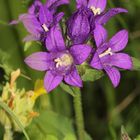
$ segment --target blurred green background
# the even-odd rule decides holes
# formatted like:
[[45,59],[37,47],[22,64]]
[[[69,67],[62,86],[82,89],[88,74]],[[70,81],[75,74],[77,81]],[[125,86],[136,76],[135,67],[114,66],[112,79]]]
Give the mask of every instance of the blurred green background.
[[[84,116],[85,128],[89,135],[95,140],[115,140],[119,139],[121,126],[124,125],[127,131],[131,137],[135,138],[140,132],[140,72],[130,71],[125,71],[121,73],[122,75],[121,82],[118,88],[114,89],[109,79],[105,76],[99,80],[92,82],[88,82],[84,83],[84,87],[82,91],[83,110]],[[3,76],[9,68],[14,70],[20,68],[25,75],[31,77],[32,81],[30,81],[22,77],[18,79],[18,88],[32,89],[36,79],[43,78],[44,73],[35,71],[27,67],[24,62],[24,58],[31,53],[43,49],[39,44],[34,44],[25,52],[25,45],[22,41],[27,34],[25,29],[22,24],[15,26],[11,26],[7,25],[12,19],[17,19],[20,14],[26,12],[28,7],[34,1],[30,0],[0,0],[0,63],[4,62],[9,67],[5,69],[0,68],[0,93],[7,78]],[[128,14],[122,14],[115,17],[108,22],[106,26],[108,30],[110,37],[118,31],[125,28],[129,31],[129,43],[125,51],[126,52],[140,60],[140,0],[108,0],[108,8],[113,7],[122,7],[128,9]],[[69,118],[74,119],[74,114],[72,102],[72,97],[65,92],[59,87],[46,97],[46,95],[41,96],[37,101],[36,105],[36,109],[40,112],[45,111],[47,107],[59,114],[60,114]],[[62,6],[59,10],[65,11],[67,17],[72,13],[75,8],[75,1],[71,0],[71,4],[68,6]],[[21,134],[15,134],[15,140],[17,137],[18,140],[23,139],[24,136]],[[31,135],[31,140],[34,139],[36,132],[32,132],[28,131],[30,137]],[[2,139],[3,132],[1,128],[0,135],[0,140]],[[51,119],[46,115],[45,120]],[[49,104],[47,101],[49,96]],[[45,125],[44,128],[47,129]],[[35,127],[32,128],[36,129]]]

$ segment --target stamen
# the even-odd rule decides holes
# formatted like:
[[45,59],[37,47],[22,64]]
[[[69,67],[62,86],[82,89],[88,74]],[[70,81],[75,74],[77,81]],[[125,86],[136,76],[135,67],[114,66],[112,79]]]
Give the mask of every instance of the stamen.
[[113,52],[111,52],[111,48],[108,48],[105,52],[99,55],[99,58],[103,57],[107,55],[113,55]]
[[67,54],[62,55],[60,58],[55,59],[54,62],[56,62],[56,68],[63,66],[68,66],[72,64],[73,63],[73,59],[71,55]]
[[45,25],[47,24],[43,24],[42,26],[46,33],[47,32],[49,31],[49,30],[47,26]]
[[101,9],[100,8],[96,8],[93,6],[90,7],[90,8],[94,14],[96,17],[96,15],[100,15],[101,13]]
[[54,60],[56,63],[56,68],[60,67],[61,65],[62,67],[62,63],[60,58],[58,58]]

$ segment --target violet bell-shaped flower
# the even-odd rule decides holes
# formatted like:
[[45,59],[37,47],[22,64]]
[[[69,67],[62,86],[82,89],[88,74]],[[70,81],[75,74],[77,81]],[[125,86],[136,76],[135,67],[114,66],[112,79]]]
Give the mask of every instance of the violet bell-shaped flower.
[[21,21],[24,25],[27,30],[30,34],[30,35],[24,38],[24,41],[38,40],[42,42],[45,42],[45,39],[50,29],[54,26],[59,23],[59,22],[62,18],[64,14],[63,12],[56,14],[56,8],[61,5],[64,4],[68,4],[69,2],[69,0],[47,0],[46,4],[43,4],[39,1],[41,0],[35,0],[35,1],[31,7],[29,8],[28,13],[23,14],[19,16],[19,20],[17,21],[12,21],[11,24],[16,24]]
[[[126,13],[127,11],[126,9],[120,8],[112,8],[107,11],[105,11],[106,6],[107,2],[106,0],[76,0],[77,4],[77,11],[69,18],[68,23],[68,34],[71,39],[74,43],[75,44],[82,43],[88,39],[90,34],[90,33],[94,34],[94,29],[99,30],[95,28],[99,27],[98,26],[98,24],[101,25],[103,25],[107,23],[109,19],[113,17],[117,14],[122,13]],[[84,14],[84,16],[81,14],[79,15],[79,10],[80,12],[81,13],[85,13],[85,8],[90,14]],[[89,19],[89,15],[90,15],[90,20],[87,19]]]
[[89,11],[89,9],[85,7],[82,7],[80,8],[74,13],[72,15],[68,20],[67,25],[68,35],[72,41],[74,45],[75,44],[80,44],[85,42],[89,37],[91,32],[94,28],[94,23],[95,23],[93,14],[92,13],[90,9]]
[[76,68],[76,65],[79,65],[85,61],[88,57],[92,49],[89,45],[79,44],[81,45],[74,45],[67,49],[64,42],[61,31],[59,27],[60,26],[56,26],[51,28],[49,33],[46,39],[46,45],[48,52],[40,52],[34,53],[26,58],[25,61],[26,64],[32,68],[36,70],[43,71],[47,71],[47,72],[44,79],[44,85],[47,91],[48,92],[52,91],[55,88],[60,84],[63,79],[67,84],[78,87],[82,87],[82,81],[80,77]]
[[105,41],[107,40],[107,32],[101,25],[97,27],[99,29],[101,34],[98,32],[95,33],[96,38],[95,39],[97,47],[97,50],[96,50],[90,63],[91,67],[92,67],[99,70],[105,70],[105,71],[109,77],[114,87],[117,87],[120,81],[120,77],[121,78],[119,70],[116,68],[119,68],[127,70],[131,70],[132,68],[132,62],[131,58],[128,54],[119,52],[124,49],[126,46],[128,42],[128,33],[126,30],[122,30],[115,34],[109,41],[110,42]]

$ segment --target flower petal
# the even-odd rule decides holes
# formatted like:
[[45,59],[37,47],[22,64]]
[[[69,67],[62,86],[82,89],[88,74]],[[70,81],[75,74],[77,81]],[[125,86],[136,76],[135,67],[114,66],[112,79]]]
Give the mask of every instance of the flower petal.
[[56,8],[59,6],[60,6],[64,4],[69,4],[69,0],[47,0],[46,4],[45,4],[48,9],[49,7],[49,10],[55,12]]
[[41,71],[44,71],[49,69],[51,63],[50,60],[49,54],[45,52],[36,52],[38,53],[34,53],[26,58],[25,61],[26,64],[33,69]]
[[87,0],[76,0],[77,8],[84,7],[82,6],[86,7],[87,5]]
[[48,26],[49,28],[49,26],[53,21],[53,15],[48,9],[43,6],[41,6],[39,12],[39,19],[42,25],[45,24],[47,25],[45,26]]
[[42,5],[41,1],[39,0],[35,0],[33,4],[31,6],[28,11],[29,14],[37,14],[36,10],[37,11],[39,11],[39,9]]
[[65,76],[64,79],[65,82],[70,85],[78,87],[82,87],[83,85],[82,86],[82,81],[76,69],[75,67],[75,69],[71,71],[71,73]]
[[93,22],[89,20],[91,19],[92,21],[91,16],[91,11],[88,10],[83,8],[81,8],[75,12],[68,20],[67,24],[68,28],[68,35],[75,45],[76,44],[81,44],[85,42],[89,37],[91,30],[91,23],[89,22]]
[[64,14],[65,13],[61,12],[57,14],[54,16],[54,23],[53,24],[55,25],[63,18]]
[[128,31],[126,30],[122,30],[117,33],[110,39],[109,44],[109,45],[113,51],[113,52],[117,52],[123,50],[126,46],[128,42]]
[[70,52],[72,55],[74,59],[75,64],[79,64],[78,65],[84,62],[88,57],[89,56],[92,49],[89,45],[75,45],[70,48]]
[[132,61],[130,56],[124,53],[117,53],[113,55],[108,57],[109,58],[105,60],[104,64],[112,66],[114,66],[124,69],[128,69],[128,70],[132,69]]
[[107,0],[89,0],[88,5],[88,7],[94,6],[96,9],[98,8],[102,9],[101,10],[102,13],[106,7]]
[[95,54],[94,54],[92,59],[90,63],[90,66],[96,69],[101,70],[103,69],[103,67],[98,54],[96,51]]
[[49,92],[51,91],[59,85],[63,79],[63,76],[56,75],[54,74],[50,71],[48,71],[45,76],[44,81],[44,86],[48,93]]
[[109,66],[105,66],[104,69],[109,77],[114,87],[117,87],[120,81],[121,76],[119,71],[115,68]]
[[28,35],[23,39],[23,43],[24,42],[37,41],[40,39],[33,35]]
[[41,26],[40,25],[40,24],[37,20],[35,16],[36,15],[27,14],[23,14],[19,17],[19,21],[23,22],[24,25],[28,32],[36,36],[39,36],[41,31],[43,30]]
[[19,23],[21,21],[17,20],[13,20],[11,21],[10,21],[9,25],[15,25]]
[[96,22],[100,24],[106,24],[110,19],[111,18],[120,13],[125,13],[129,12],[125,9],[121,8],[113,8],[104,13],[100,15],[96,18]]
[[52,27],[48,33],[47,37],[46,38],[46,43],[45,41],[46,45],[46,48],[50,51],[61,51],[66,49],[65,46],[64,40],[62,34],[60,27],[57,25],[53,27]]
[[100,47],[104,42],[105,44],[105,42],[107,39],[108,34],[106,29],[101,25],[100,24],[96,24],[95,27],[94,32],[94,36],[97,47]]

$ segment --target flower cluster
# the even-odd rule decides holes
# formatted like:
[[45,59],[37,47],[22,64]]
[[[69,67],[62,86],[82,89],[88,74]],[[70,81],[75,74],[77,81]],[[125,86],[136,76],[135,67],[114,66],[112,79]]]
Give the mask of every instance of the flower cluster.
[[[47,72],[44,79],[44,85],[48,93],[55,88],[63,81],[68,84],[74,86],[78,87],[82,87],[82,81],[75,66],[83,64],[86,60],[90,67],[99,70],[104,70],[107,74],[111,80],[114,87],[118,86],[120,79],[120,71],[116,68],[120,68],[130,70],[132,67],[132,61],[130,56],[124,53],[119,52],[124,49],[128,42],[128,34],[127,30],[122,30],[117,33],[109,40],[108,39],[107,32],[103,25],[107,23],[110,19],[117,14],[122,13],[127,13],[127,10],[122,8],[113,8],[105,11],[107,0],[76,0],[77,8],[75,12],[70,16],[66,23],[67,31],[67,35],[71,43],[70,46],[67,46],[64,40],[62,32],[60,25],[60,22],[64,15],[64,12],[57,13],[57,7],[64,4],[69,4],[69,0],[49,0],[43,5],[39,0],[35,0],[34,4],[29,8],[28,13],[24,14],[20,16],[18,21],[13,21],[13,24],[22,21],[27,31],[31,34],[24,39],[26,41],[37,40],[41,42],[46,48],[46,52],[36,52],[29,56],[25,59],[25,63],[32,68],[36,70],[43,71]],[[96,47],[88,46],[87,42],[92,39],[94,43],[95,41]]]
[[[39,114],[39,113],[34,111],[34,109],[33,109],[37,98],[41,95],[45,93],[47,93],[46,92],[43,85],[41,80],[37,80],[35,84],[34,90],[30,90],[26,91],[24,88],[20,89],[17,86],[17,80],[21,73],[20,69],[15,70],[17,71],[12,71],[10,77],[10,81],[6,83],[3,89],[2,93],[0,97],[0,101],[4,102],[14,113],[18,118],[21,123],[22,121],[22,124],[24,128],[28,126],[31,122],[33,118],[38,116]],[[1,115],[0,123],[4,126],[14,130],[15,131],[20,132],[22,131],[17,124],[11,117],[6,111],[1,108],[0,109],[0,117]]]

